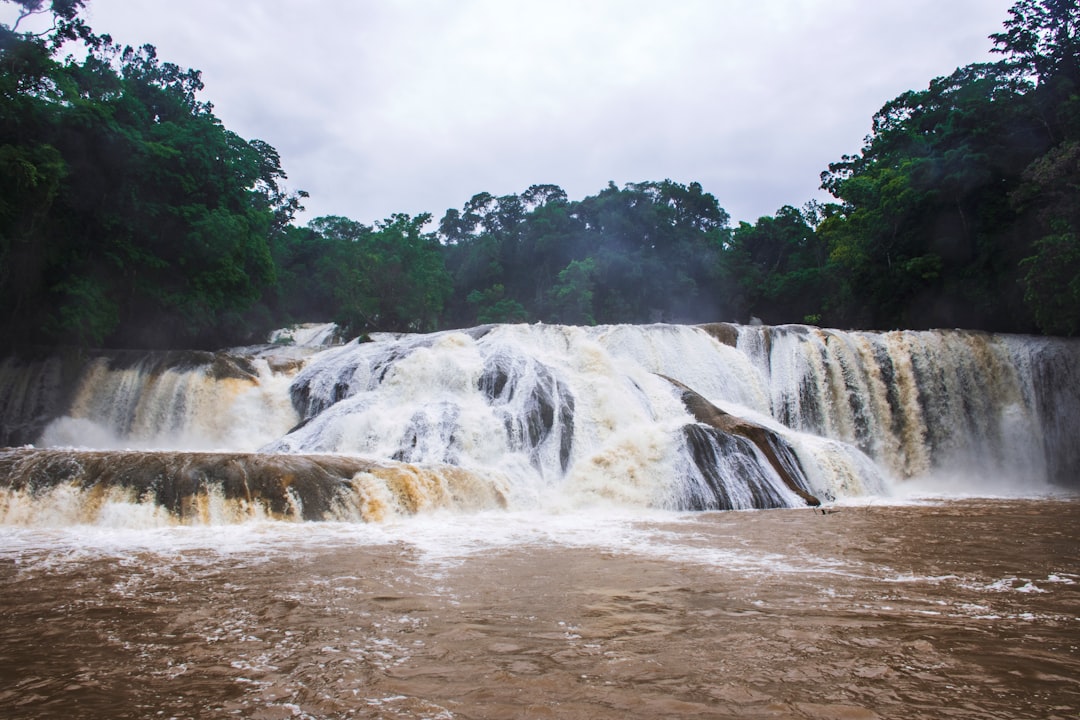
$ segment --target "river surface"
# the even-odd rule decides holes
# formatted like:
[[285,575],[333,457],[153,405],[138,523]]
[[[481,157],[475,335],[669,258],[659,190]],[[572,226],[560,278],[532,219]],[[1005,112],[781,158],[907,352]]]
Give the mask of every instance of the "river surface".
[[232,526],[134,529],[0,527],[0,711],[4,718],[662,718],[1076,718],[1080,713],[1080,499],[947,500],[767,511],[694,513],[586,511],[423,516],[379,524],[258,522]]

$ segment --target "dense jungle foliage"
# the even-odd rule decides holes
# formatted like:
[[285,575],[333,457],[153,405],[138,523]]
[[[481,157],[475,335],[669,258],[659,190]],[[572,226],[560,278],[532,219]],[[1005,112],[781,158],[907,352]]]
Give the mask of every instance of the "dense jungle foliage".
[[[353,332],[429,330],[491,322],[603,323],[736,321],[803,322],[848,328],[951,327],[1074,335],[1080,324],[1080,0],[1019,0],[992,41],[999,62],[969,65],[887,102],[876,115],[862,151],[830,165],[821,181],[837,202],[782,207],[774,215],[734,226],[719,201],[697,183],[643,182],[609,187],[578,201],[554,185],[535,185],[516,195],[477,194],[442,217],[397,215],[369,226],[344,217],[320,217],[301,227],[294,222],[306,193],[288,193],[278,153],[264,141],[243,139],[226,129],[199,97],[201,74],[158,59],[154,47],[128,48],[92,31],[78,15],[86,0],[4,0],[18,5],[20,19],[0,29],[0,323],[11,344],[206,347],[261,341],[269,329],[301,321],[336,320]],[[40,35],[19,29],[25,16],[51,16],[53,27]]]

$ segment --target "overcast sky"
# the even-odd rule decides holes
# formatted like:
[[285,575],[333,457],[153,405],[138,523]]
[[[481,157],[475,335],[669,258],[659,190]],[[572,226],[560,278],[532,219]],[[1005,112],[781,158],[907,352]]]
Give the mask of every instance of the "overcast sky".
[[90,0],[85,15],[96,32],[108,32],[121,44],[155,44],[162,59],[203,70],[204,93],[227,128],[246,138],[266,140],[280,152],[290,188],[310,191],[305,218],[337,213],[368,224],[397,212],[431,212],[437,221],[449,207],[459,208],[475,193],[511,194],[538,183],[560,184],[573,200],[596,193],[607,185],[668,178],[681,183],[700,182],[736,220],[752,221],[785,205],[826,198],[817,185],[828,163],[860,149],[874,111],[904,90],[924,88],[932,78],[989,57],[989,34],[1000,30],[1011,0],[426,0]]

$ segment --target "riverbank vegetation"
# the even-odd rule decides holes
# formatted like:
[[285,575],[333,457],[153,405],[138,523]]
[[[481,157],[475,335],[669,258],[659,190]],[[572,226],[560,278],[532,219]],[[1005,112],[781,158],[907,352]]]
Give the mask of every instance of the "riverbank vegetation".
[[534,185],[513,196],[478,193],[440,218],[399,214],[370,225],[340,216],[296,224],[305,193],[287,191],[281,159],[273,146],[229,132],[201,97],[201,75],[158,58],[153,46],[127,47],[95,32],[79,17],[85,0],[17,0],[21,14],[47,13],[55,22],[44,34],[0,25],[0,325],[9,343],[203,348],[263,340],[268,329],[295,322],[334,319],[353,332],[429,330],[491,322],[608,323],[736,321],[801,322],[849,328],[961,327],[997,331],[1076,335],[1080,325],[1080,0],[1019,0],[991,42],[999,61],[966,66],[891,100],[875,115],[863,149],[828,166],[820,179],[836,202],[781,207],[774,215],[733,225],[719,201],[697,182],[651,181],[609,186],[578,201],[554,185]]

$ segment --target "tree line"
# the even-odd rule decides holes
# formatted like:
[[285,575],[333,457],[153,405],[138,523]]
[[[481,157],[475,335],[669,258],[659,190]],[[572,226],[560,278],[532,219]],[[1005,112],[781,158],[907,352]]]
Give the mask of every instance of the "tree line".
[[[1080,329],[1080,0],[1019,0],[991,41],[1000,61],[970,65],[888,102],[876,115],[862,150],[829,166],[821,182],[837,201],[782,207],[773,215],[734,225],[716,198],[696,182],[652,181],[609,186],[577,201],[555,185],[535,185],[514,196],[479,193],[439,218],[398,214],[370,225],[336,215],[296,224],[305,194],[286,191],[280,157],[268,143],[237,137],[214,116],[212,105],[199,99],[201,75],[159,59],[152,45],[130,48],[92,31],[79,16],[85,0],[16,0],[21,20],[0,28],[0,323],[9,342],[127,347],[211,347],[262,340],[269,329],[296,322],[335,320],[352,332],[422,331],[492,322],[607,323],[738,321],[801,322],[851,328],[950,327],[1072,335]],[[50,15],[54,26],[41,34],[19,30],[23,15]],[[82,59],[60,53],[74,44],[84,50]]]

